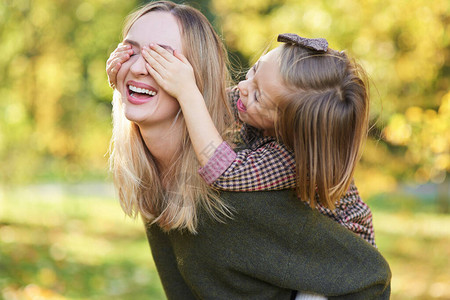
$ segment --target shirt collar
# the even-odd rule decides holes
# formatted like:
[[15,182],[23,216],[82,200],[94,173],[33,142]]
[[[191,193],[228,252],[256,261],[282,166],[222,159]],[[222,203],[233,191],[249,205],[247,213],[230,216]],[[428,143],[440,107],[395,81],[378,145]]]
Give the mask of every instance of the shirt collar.
[[259,148],[263,145],[269,142],[276,140],[274,137],[270,136],[265,136],[263,135],[263,131],[252,126],[248,124],[244,123],[240,131],[242,139],[246,146],[248,146],[250,149],[255,150]]

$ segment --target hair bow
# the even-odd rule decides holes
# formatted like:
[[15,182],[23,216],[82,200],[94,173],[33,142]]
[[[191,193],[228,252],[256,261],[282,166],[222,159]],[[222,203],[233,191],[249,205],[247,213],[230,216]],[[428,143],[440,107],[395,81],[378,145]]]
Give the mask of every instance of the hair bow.
[[286,34],[279,34],[277,40],[278,42],[291,43],[313,50],[320,52],[326,52],[328,48],[328,43],[326,39],[322,38],[310,39],[301,37],[296,34],[288,33],[284,33]]

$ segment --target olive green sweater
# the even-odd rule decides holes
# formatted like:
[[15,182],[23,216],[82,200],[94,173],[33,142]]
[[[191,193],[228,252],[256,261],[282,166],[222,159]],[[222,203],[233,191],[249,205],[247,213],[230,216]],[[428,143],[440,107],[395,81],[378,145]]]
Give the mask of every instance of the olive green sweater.
[[222,192],[222,199],[235,209],[234,218],[222,223],[218,222],[203,214],[200,218],[200,224],[196,235],[175,230],[165,233],[156,225],[147,225],[147,235],[164,290],[168,299],[289,299],[293,290],[316,293],[327,296],[331,299],[389,299],[391,274],[388,264],[378,251],[368,243],[343,227],[309,208],[295,199],[290,191],[250,192]]

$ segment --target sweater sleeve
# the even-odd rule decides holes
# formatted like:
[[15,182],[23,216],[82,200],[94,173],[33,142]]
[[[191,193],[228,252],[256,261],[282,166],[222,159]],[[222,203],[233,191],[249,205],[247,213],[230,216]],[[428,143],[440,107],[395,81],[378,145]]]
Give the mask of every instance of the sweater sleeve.
[[203,167],[199,168],[198,172],[203,179],[210,185],[213,183],[226,171],[236,158],[236,154],[233,150],[228,144],[228,143],[224,141],[220,144],[211,157]]
[[295,188],[295,161],[292,154],[285,146],[275,141],[271,141],[254,150],[250,149],[241,150],[234,154],[231,149],[225,142],[220,145],[205,166],[199,169],[199,173],[207,183],[220,190],[231,191],[253,191],[276,190]]

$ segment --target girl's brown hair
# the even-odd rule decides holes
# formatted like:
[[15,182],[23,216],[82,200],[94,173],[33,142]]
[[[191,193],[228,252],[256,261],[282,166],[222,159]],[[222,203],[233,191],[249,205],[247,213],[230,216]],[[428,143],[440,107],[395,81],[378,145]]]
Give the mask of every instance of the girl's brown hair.
[[[113,102],[113,132],[111,143],[110,168],[112,172],[116,189],[123,209],[128,216],[141,215],[145,221],[157,223],[164,230],[183,229],[195,233],[197,227],[199,207],[218,220],[230,215],[230,211],[214,191],[199,176],[197,171],[199,167],[186,127],[183,121],[182,137],[179,143],[178,153],[175,154],[169,170],[161,175],[155,161],[144,143],[138,126],[125,118],[120,92],[115,91]],[[178,21],[180,26],[183,51],[193,68],[197,85],[203,96],[211,116],[219,132],[225,132],[232,122],[233,118],[227,99],[226,87],[230,83],[226,51],[222,42],[205,16],[195,9],[187,5],[180,5],[165,1],[157,1],[143,6],[128,17],[123,32],[124,39],[133,25],[140,17],[150,12],[159,12],[172,14]]]
[[361,156],[362,148],[367,136],[369,117],[369,105],[368,82],[365,73],[359,64],[349,59],[346,54],[330,49],[325,53],[321,54],[293,44],[283,44],[279,55],[280,72],[286,88],[282,93],[278,102],[280,104],[276,127],[281,140],[294,151],[296,163],[297,183],[297,194],[303,200],[308,201],[313,208],[318,202],[329,208],[334,209],[336,201],[347,191],[352,180],[356,164]]

